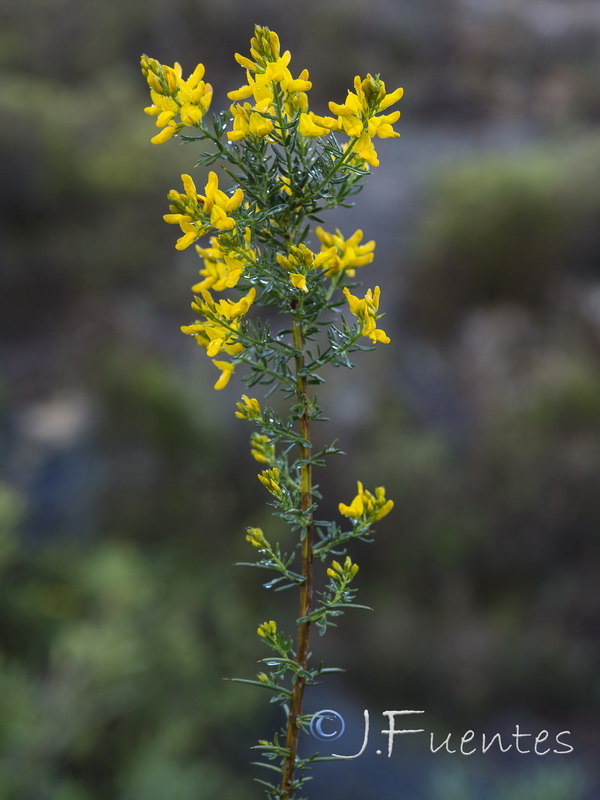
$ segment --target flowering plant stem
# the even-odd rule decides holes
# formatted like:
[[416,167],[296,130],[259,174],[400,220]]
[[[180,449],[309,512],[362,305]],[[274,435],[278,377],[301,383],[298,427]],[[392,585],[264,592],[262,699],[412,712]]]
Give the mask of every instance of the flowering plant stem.
[[[178,63],[171,68],[143,55],[142,69],[150,87],[152,105],[146,109],[161,130],[151,141],[158,145],[176,136],[191,144],[206,140],[211,149],[201,154],[198,166],[219,163],[234,185],[223,192],[216,172],[211,171],[202,195],[189,174],[182,175],[183,191],[171,190],[166,221],[182,229],[175,248],[184,250],[193,244],[203,263],[192,306],[199,319],[181,329],[201,346],[221,373],[213,388],[224,390],[237,366],[248,368],[243,378],[249,386],[268,386],[267,396],[279,390],[289,402],[287,418],[243,393],[235,415],[259,427],[250,440],[252,457],[264,467],[257,477],[270,496],[274,515],[285,522],[293,535],[285,550],[270,541],[260,528],[247,528],[246,539],[257,552],[257,559],[243,564],[274,574],[264,587],[275,590],[296,589],[300,595],[295,641],[269,619],[258,627],[259,638],[276,654],[262,661],[269,671],[239,682],[267,688],[284,712],[285,722],[280,731],[257,745],[266,760],[257,763],[278,775],[277,783],[256,779],[275,800],[301,800],[297,793],[307,779],[305,772],[320,756],[299,757],[299,739],[308,722],[302,708],[306,688],[337,668],[311,665],[310,636],[315,626],[322,635],[347,608],[359,608],[351,582],[359,570],[346,551],[351,539],[370,541],[373,525],[393,508],[381,486],[370,492],[358,481],[358,493],[350,503],[337,506],[346,526],[313,518],[321,497],[313,479],[313,467],[324,467],[327,457],[340,453],[334,442],[314,453],[311,425],[323,419],[312,386],[324,382],[323,369],[351,365],[351,354],[391,340],[378,326],[380,289],[368,289],[362,298],[353,294],[355,271],[373,261],[375,242],[362,243],[362,229],[347,237],[315,227],[320,252],[309,249],[310,226],[327,209],[347,205],[372,167],[379,163],[372,139],[398,136],[392,126],[400,112],[380,113],[403,96],[401,88],[388,94],[379,76],[356,77],[344,104],[328,103],[333,116],[320,116],[309,110],[306,92],[312,87],[305,69],[295,80],[289,70],[290,52],[281,54],[277,34],[257,26],[250,47],[251,59],[236,53],[235,59],[245,68],[248,84],[230,93],[231,110],[213,115],[211,130],[204,120],[213,95],[200,63],[186,80]],[[328,562],[324,591],[314,591],[315,561]],[[242,292],[241,296],[216,299],[213,293]],[[254,307],[270,309],[265,319],[255,314]],[[348,325],[341,309],[356,319]],[[181,133],[192,126],[198,135]]]
[[[296,653],[296,663],[303,672],[307,670],[310,638],[310,622],[309,617],[312,607],[313,583],[313,519],[312,512],[313,498],[311,454],[311,441],[309,408],[310,404],[305,373],[304,333],[301,318],[303,298],[296,300],[300,319],[293,318],[293,336],[294,344],[298,352],[296,356],[296,372],[298,397],[303,406],[303,411],[300,420],[300,434],[307,444],[299,445],[302,463],[301,468],[301,510],[306,516],[306,524],[304,528],[301,554],[301,572],[303,579],[300,589],[300,600],[299,619],[306,620],[299,623]],[[300,672],[292,688],[292,697],[287,722],[285,745],[288,752],[283,765],[281,786],[282,798],[290,798],[292,794],[294,773],[300,729],[298,721],[301,714],[305,685],[305,679]]]

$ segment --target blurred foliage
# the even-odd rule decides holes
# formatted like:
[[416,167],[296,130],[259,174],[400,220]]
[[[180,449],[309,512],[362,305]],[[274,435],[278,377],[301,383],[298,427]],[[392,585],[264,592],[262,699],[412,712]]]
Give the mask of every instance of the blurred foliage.
[[229,581],[224,581],[212,562],[185,562],[169,549],[114,542],[83,545],[63,540],[33,551],[16,541],[13,528],[19,500],[3,488],[0,498],[1,605],[0,632],[2,668],[0,672],[0,783],[3,798],[48,800],[139,798],[208,798],[232,792],[239,798],[253,797],[250,780],[230,776],[237,759],[240,772],[246,772],[246,749],[234,746],[245,734],[252,741],[248,720],[258,698],[243,689],[222,683],[223,676],[237,674],[240,660],[248,661],[247,603]]
[[[471,721],[472,726],[503,709],[528,708],[534,713],[566,721],[574,717],[590,721],[590,700],[597,697],[597,669],[600,656],[597,587],[600,549],[597,533],[600,515],[597,475],[600,462],[600,388],[597,362],[571,351],[566,366],[560,361],[539,363],[527,383],[515,397],[499,400],[492,385],[489,416],[481,418],[458,448],[444,432],[424,424],[407,408],[399,415],[396,399],[362,434],[363,444],[353,469],[371,463],[393,488],[396,506],[392,520],[382,522],[376,536],[377,546],[362,553],[363,580],[373,582],[363,590],[378,613],[370,619],[355,621],[365,639],[378,677],[369,688],[381,703],[389,702],[390,687],[410,687],[411,701],[424,708],[436,707],[446,720]],[[349,672],[359,671],[364,659],[348,647]]]
[[222,538],[228,530],[240,530],[239,521],[257,501],[252,500],[233,468],[222,458],[228,444],[226,434],[215,429],[207,403],[194,407],[182,381],[161,362],[147,354],[132,361],[131,356],[110,354],[97,365],[94,378],[96,390],[103,398],[103,422],[99,432],[105,475],[110,476],[103,486],[106,500],[100,527],[145,542],[170,540],[173,546],[214,557],[226,549],[228,541]]
[[[148,187],[164,185],[167,170],[176,172],[179,152],[175,149],[155,163],[148,157],[142,119],[131,113],[135,95],[130,80],[114,69],[99,73],[92,85],[73,87],[32,76],[5,77],[6,88],[0,101],[0,114],[11,123],[0,128],[0,168],[14,190],[0,198],[0,213],[6,230],[3,237],[4,263],[0,322],[2,333],[17,340],[37,335],[40,326],[52,336],[68,314],[81,313],[80,303],[87,303],[90,313],[98,314],[107,291],[138,287],[142,283],[149,289],[159,263],[156,252],[161,244],[161,236],[151,227],[142,237],[131,234],[142,229],[146,216]],[[36,304],[36,325],[22,326],[23,309],[31,302],[32,286],[43,301]],[[168,297],[168,284],[162,287],[162,297]],[[154,203],[161,198],[160,187]]]
[[596,138],[566,147],[540,149],[494,158],[474,159],[461,166],[448,168],[432,180],[415,243],[406,289],[415,326],[438,335],[445,335],[474,307],[514,302],[538,310],[554,300],[565,276],[597,273],[598,265],[600,217],[600,148]]

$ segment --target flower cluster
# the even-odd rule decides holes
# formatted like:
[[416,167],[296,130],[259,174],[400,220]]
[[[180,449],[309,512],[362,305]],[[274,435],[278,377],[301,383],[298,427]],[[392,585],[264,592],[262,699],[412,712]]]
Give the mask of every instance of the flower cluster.
[[277,627],[276,622],[271,620],[263,623],[258,627],[257,632],[260,637],[265,638],[270,638],[274,637],[277,632]]
[[[204,316],[205,320],[197,321],[193,324],[181,327],[182,332],[193,336],[199,345],[205,348],[209,357],[213,357],[223,351],[229,355],[234,356],[243,350],[244,346],[239,340],[239,334],[243,317],[246,315],[256,296],[256,290],[252,287],[248,293],[236,302],[229,299],[222,299],[216,302],[209,291],[205,289],[201,290],[202,299],[197,296],[192,304],[192,308]],[[213,359],[213,363],[222,370],[222,374],[214,388],[221,389],[227,384],[235,366],[226,362],[218,362]]]
[[205,195],[198,194],[194,181],[189,175],[185,174],[181,176],[184,188],[183,193],[171,189],[168,195],[170,202],[170,213],[163,216],[165,221],[172,224],[179,224],[183,235],[176,243],[176,249],[183,250],[213,229],[223,231],[230,230],[235,227],[235,220],[230,214],[240,206],[244,198],[243,190],[238,187],[232,197],[228,197],[219,187],[217,173],[210,171],[205,190]]
[[271,469],[267,469],[258,475],[259,480],[271,494],[280,499],[283,497],[283,491],[280,482],[280,471],[276,466]]
[[370,288],[362,299],[350,293],[349,288],[344,288],[343,292],[348,302],[351,313],[356,316],[362,324],[362,335],[367,336],[374,342],[390,343],[390,339],[384,331],[376,326],[377,321],[382,315],[378,314],[380,295],[380,288],[377,286],[373,292]]
[[[233,130],[228,132],[227,136],[230,141],[240,141],[249,136],[262,137],[268,136],[274,129],[277,110],[274,104],[276,92],[281,92],[283,100],[282,105],[283,114],[288,121],[298,111],[306,110],[308,106],[306,92],[312,87],[307,69],[301,72],[298,78],[294,79],[288,67],[292,56],[288,50],[281,55],[278,35],[266,28],[257,28],[251,42],[250,51],[254,61],[238,53],[234,54],[236,61],[246,69],[247,83],[239,89],[228,93],[229,99],[236,101],[230,108],[233,119]],[[238,102],[249,98],[254,99],[254,104]]]
[[258,549],[266,549],[270,547],[269,543],[266,539],[262,530],[263,529],[251,527],[247,528],[246,539],[252,546]]
[[336,256],[337,249],[335,246],[325,249],[317,255],[310,250],[305,244],[302,243],[298,246],[292,246],[287,257],[280,253],[276,255],[276,259],[279,265],[289,272],[292,285],[296,288],[308,293],[306,280],[307,274],[313,270],[321,268]]
[[348,135],[351,140],[349,146],[361,159],[373,166],[379,166],[378,156],[372,142],[374,137],[387,138],[400,136],[391,126],[401,117],[399,110],[383,116],[381,112],[401,99],[404,89],[399,88],[390,93],[386,93],[385,83],[377,76],[368,75],[362,81],[359,75],[354,78],[355,92],[348,91],[346,101],[342,104],[329,101],[329,109],[338,118],[318,116],[312,112],[301,115],[299,131],[305,136],[315,138],[326,135],[333,131],[339,131]]
[[213,91],[211,85],[203,81],[205,67],[199,63],[187,81],[182,79],[182,66],[177,62],[171,67],[160,64],[157,60],[143,55],[141,59],[141,68],[150,88],[152,105],[144,109],[145,113],[157,117],[156,125],[163,130],[151,139],[152,144],[159,144],[168,140],[186,126],[197,126],[209,108]]
[[241,419],[258,421],[261,420],[261,408],[258,400],[254,398],[249,398],[246,394],[242,394],[242,402],[238,402],[236,406],[238,410],[235,412],[235,416]]
[[353,148],[359,156],[373,166],[379,166],[379,161],[372,140],[376,136],[380,138],[398,137],[400,134],[395,131],[391,125],[401,117],[399,110],[387,115],[376,116],[382,111],[394,104],[403,97],[403,89],[399,88],[388,94],[384,83],[379,77],[368,74],[362,82],[358,75],[354,80],[355,93],[349,91],[345,103],[341,104],[330,102],[329,107],[331,112],[338,115],[336,130],[342,130],[349,136],[356,139]]
[[258,253],[257,249],[250,244],[251,238],[250,228],[246,228],[242,237],[233,232],[210,238],[210,246],[204,248],[197,244],[195,250],[203,260],[205,267],[199,271],[204,280],[192,286],[192,291],[199,292],[203,289],[212,289],[216,291],[222,291],[235,287],[246,269],[256,264]]
[[360,244],[363,238],[363,231],[358,229],[348,239],[344,239],[339,229],[336,229],[335,234],[328,233],[320,225],[314,230],[322,246],[322,252],[329,252],[332,247],[336,248],[335,256],[325,272],[326,276],[332,276],[343,272],[346,276],[355,277],[356,269],[372,262],[374,258],[375,241],[372,240],[363,245]]
[[191,307],[207,317],[206,322],[196,323],[191,326],[183,326],[183,333],[191,334],[202,340],[200,344],[206,347],[208,356],[212,357],[222,350],[233,356],[243,349],[243,345],[237,341],[237,336],[240,326],[240,321],[248,311],[256,295],[256,290],[253,288],[237,302],[228,299],[214,300],[211,294],[206,290],[202,290],[202,300],[196,298]]
[[[276,130],[279,113],[286,124],[296,118],[300,135],[309,138],[320,138],[334,132],[342,132],[350,137],[347,147],[362,161],[377,167],[380,162],[372,141],[375,137],[387,138],[400,136],[392,126],[400,117],[399,110],[388,114],[381,113],[401,99],[404,89],[399,88],[389,93],[380,77],[369,74],[362,80],[359,75],[354,78],[354,92],[349,91],[344,103],[329,102],[329,110],[334,116],[321,116],[309,110],[307,94],[312,85],[306,68],[295,79],[289,69],[292,54],[287,50],[281,55],[278,35],[267,28],[257,26],[250,47],[251,59],[236,52],[235,60],[246,69],[247,84],[227,94],[233,102],[230,108],[233,125],[227,136],[230,141],[238,142],[250,137],[268,137]],[[212,86],[203,80],[205,69],[200,63],[187,80],[182,80],[182,69],[179,63],[170,67],[146,56],[141,57],[142,70],[150,88],[152,105],[144,109],[146,113],[157,116],[157,126],[163,130],[150,141],[156,144],[166,141],[186,126],[198,126],[209,107],[212,97]]]
[[331,567],[327,569],[327,575],[337,584],[344,584],[348,582],[359,572],[359,566],[351,561],[350,556],[347,556],[343,565],[333,559]]
[[[227,299],[216,302],[208,290],[221,291],[236,286],[247,267],[255,263],[258,251],[250,245],[250,232],[247,228],[241,235],[236,227],[236,220],[232,215],[244,200],[243,190],[238,187],[230,197],[219,188],[218,175],[210,171],[203,195],[199,194],[192,178],[186,174],[181,175],[184,192],[169,191],[170,213],[163,215],[166,222],[179,225],[183,235],[177,241],[175,248],[183,251],[199,238],[214,230],[226,232],[210,239],[210,247],[204,248],[197,246],[196,250],[203,259],[205,268],[199,271],[203,279],[191,289],[201,295],[194,300],[191,307],[206,318],[181,328],[184,333],[194,336],[197,342],[207,350],[207,355],[211,358],[223,350],[228,354],[234,356],[242,351],[243,347],[238,336],[242,320],[257,295],[254,287],[237,302]],[[221,375],[215,385],[215,389],[221,389],[226,386],[235,367],[234,363],[212,360],[221,371]]]
[[377,487],[375,490],[375,495],[364,489],[362,484],[359,480],[357,483],[358,493],[352,501],[350,505],[339,503],[339,510],[341,514],[348,517],[368,524],[379,520],[391,511],[394,505],[393,500],[386,500],[384,487]]
[[255,460],[262,463],[271,464],[274,462],[275,456],[275,448],[269,437],[258,433],[253,433],[251,439],[251,454]]

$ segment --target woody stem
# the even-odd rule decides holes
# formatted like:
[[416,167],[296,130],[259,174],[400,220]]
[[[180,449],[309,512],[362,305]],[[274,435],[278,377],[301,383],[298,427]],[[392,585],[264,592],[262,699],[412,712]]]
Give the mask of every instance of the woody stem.
[[[309,615],[312,605],[313,583],[313,523],[311,509],[313,504],[312,491],[312,470],[310,462],[311,444],[300,445],[301,459],[301,509],[305,516],[305,521],[302,533],[301,570],[304,580],[301,586],[299,616],[303,619]],[[299,735],[300,731],[298,719],[302,712],[303,698],[306,680],[301,671],[295,677],[287,722],[285,746],[288,752],[283,764],[280,798],[289,800],[292,796]],[[305,442],[310,443],[310,400],[307,389],[307,381],[305,373],[304,332],[301,318],[302,308],[301,298],[297,303],[298,316],[294,316],[293,327],[294,345],[297,351],[295,359],[297,386],[297,393],[303,407],[303,411],[300,421],[300,433]],[[307,669],[309,649],[310,621],[303,621],[298,624],[296,655],[296,662],[303,672]]]

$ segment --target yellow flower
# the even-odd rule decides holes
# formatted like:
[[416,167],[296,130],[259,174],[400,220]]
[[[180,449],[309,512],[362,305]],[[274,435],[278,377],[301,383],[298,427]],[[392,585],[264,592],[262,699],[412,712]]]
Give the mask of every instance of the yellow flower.
[[359,566],[351,561],[349,555],[344,562],[344,567],[347,573],[348,571],[351,577],[355,576],[359,570]]
[[344,288],[343,292],[348,302],[351,313],[356,316],[362,322],[363,326],[361,331],[362,335],[367,336],[374,342],[390,343],[390,339],[383,330],[376,327],[376,322],[382,315],[377,314],[379,306],[380,292],[378,285],[373,292],[370,288],[362,299],[351,294],[348,288]]
[[[248,84],[228,93],[229,100],[238,101],[243,100],[253,96],[257,107],[264,111],[273,103],[275,94],[275,85],[278,84],[282,92],[288,94],[292,94],[309,91],[313,84],[308,79],[308,71],[304,69],[298,78],[294,79],[288,68],[291,58],[291,52],[287,51],[282,55],[261,65],[257,63],[253,65],[252,72],[248,66],[246,73]],[[243,59],[246,66],[253,63],[236,53],[236,60]]]
[[170,120],[166,125],[161,132],[152,137],[150,141],[153,144],[160,144],[165,142],[174,136],[182,128],[175,123]]
[[239,410],[235,412],[235,416],[241,419],[253,420],[261,418],[261,408],[258,400],[254,398],[250,398],[244,394],[242,396],[242,402],[238,402],[236,406]]
[[331,131],[339,129],[335,120],[330,117],[325,118],[318,116],[312,112],[300,114],[298,131],[304,136],[311,138],[315,138],[328,135]]
[[339,510],[341,514],[350,518],[370,523],[379,520],[391,511],[394,505],[393,500],[386,500],[384,487],[377,487],[375,490],[375,495],[364,489],[362,484],[359,480],[357,483],[358,493],[352,501],[350,505],[339,503]]
[[[288,86],[288,92],[283,95],[283,99],[284,119],[289,120],[297,113],[308,113],[308,98],[305,91],[298,91],[290,92]],[[308,71],[304,70],[299,77],[301,79],[308,78]]]
[[229,215],[237,209],[244,199],[243,191],[238,187],[230,198],[218,188],[218,177],[215,172],[210,171],[205,190],[205,195],[199,195],[192,177],[184,173],[181,177],[185,192],[170,191],[168,195],[170,202],[170,213],[163,216],[165,221],[171,224],[179,224],[184,235],[176,242],[176,249],[182,250],[207,233],[213,228],[224,231],[235,227],[235,219]]
[[359,570],[358,564],[353,564],[349,556],[347,556],[343,566],[336,560],[332,561],[331,567],[327,569],[327,575],[337,582],[340,583],[344,581],[348,582],[350,580],[356,575]]
[[262,529],[258,528],[247,528],[246,540],[254,547],[259,548],[266,549],[270,547],[270,546],[264,535]]
[[238,104],[231,105],[230,110],[233,116],[233,130],[227,133],[227,138],[231,141],[240,141],[248,136],[263,137],[271,133],[274,128],[273,122],[258,111],[253,109],[249,102],[242,105]]
[[292,246],[287,257],[280,253],[276,255],[276,260],[280,266],[290,272],[290,279],[293,286],[307,293],[306,276],[310,271],[321,268],[324,264],[328,264],[331,259],[335,256],[337,248],[333,246],[323,250],[318,255],[314,253],[303,243],[298,246]]
[[394,505],[393,500],[385,500],[385,491],[384,487],[377,487],[375,491],[375,505],[377,510],[374,519],[376,521],[388,514],[392,509]]
[[[397,88],[396,90],[388,94],[385,94],[384,98],[379,102],[377,111],[381,111],[399,101],[403,96],[404,92],[403,88]],[[381,85],[385,91],[385,84],[381,81]],[[394,112],[397,113],[399,118],[400,112]]]
[[214,390],[222,390],[228,383],[235,368],[235,364],[228,362],[213,359],[212,362],[215,366],[221,370],[221,375],[214,386]]
[[271,494],[280,499],[283,497],[283,492],[281,487],[279,484],[280,473],[278,467],[274,467],[271,469],[267,469],[258,475],[259,480]]
[[[293,77],[288,67],[292,56],[288,50],[281,54],[278,35],[266,28],[257,26],[249,48],[254,61],[236,52],[235,60],[246,69],[247,84],[227,94],[234,103],[230,109],[234,119],[233,130],[227,133],[229,141],[239,141],[249,136],[260,137],[268,136],[274,128],[274,121],[268,118],[276,116],[275,99],[279,95],[284,115],[289,120],[298,112],[305,113],[308,108],[306,93],[312,87],[307,70],[303,70],[297,78]],[[240,101],[249,100],[254,99],[254,105],[247,103],[239,105]]]
[[392,129],[392,123],[396,122],[400,116],[400,112],[396,111],[391,114],[373,118],[369,119],[367,130],[368,134],[371,138],[376,135],[380,138],[389,138],[398,137],[401,135]]
[[363,116],[367,116],[369,109],[361,106],[360,99],[349,90],[345,104],[338,104],[334,102],[329,102],[329,107],[330,111],[338,116],[338,124],[341,130],[352,137],[358,137],[362,132],[364,127]]
[[264,638],[270,638],[274,636],[277,631],[277,627],[276,622],[271,620],[272,621],[265,622],[260,625],[257,630],[258,635]]
[[202,300],[197,296],[192,304],[192,308],[206,317],[206,321],[199,321],[191,325],[180,327],[183,333],[194,336],[198,344],[206,348],[208,357],[213,357],[223,350],[230,355],[236,355],[244,349],[243,345],[238,339],[238,334],[243,316],[247,313],[256,295],[256,288],[251,288],[248,293],[236,302],[229,299],[223,299],[216,302],[207,289],[201,289]]
[[329,107],[331,112],[337,115],[337,130],[341,130],[356,141],[349,143],[359,158],[374,166],[380,165],[377,154],[372,142],[373,137],[387,138],[400,136],[391,125],[401,117],[399,111],[386,115],[376,116],[382,111],[399,100],[403,95],[403,89],[399,88],[390,93],[386,93],[385,84],[378,76],[374,77],[369,74],[363,80],[357,75],[354,80],[354,92],[349,91],[345,102],[341,104],[330,102]]
[[197,322],[192,325],[185,326],[181,326],[181,331],[186,334],[194,336],[198,344],[205,348],[209,357],[215,356],[223,350],[228,354],[234,356],[241,352],[244,349],[242,344],[236,341],[235,335],[235,331],[230,330],[231,326],[226,327],[225,325],[205,321],[203,322]]
[[378,155],[367,132],[365,130],[359,137],[354,144],[354,149],[358,157],[373,166],[379,166]]
[[208,312],[229,321],[237,321],[247,313],[253,302],[256,296],[256,290],[253,286],[247,293],[237,301],[229,299],[221,299],[217,303],[206,289],[201,292],[205,302],[197,304],[193,303],[192,306],[206,313]]
[[342,503],[339,504],[339,510],[342,515],[359,520],[363,515],[365,509],[363,499],[362,486],[359,482],[359,493],[353,500],[349,506]]
[[299,289],[304,292],[308,292],[308,288],[306,282],[306,278],[304,275],[297,273],[290,273],[290,279],[292,284],[295,288]]
[[263,463],[270,464],[274,461],[275,455],[275,448],[271,441],[267,436],[256,433],[254,433],[251,438],[251,454],[256,461]]
[[281,187],[281,191],[289,196],[291,196],[293,192],[290,186],[290,178],[287,176],[281,175],[277,175],[277,179],[281,182],[282,186]]
[[374,257],[375,242],[372,240],[363,245],[359,244],[363,238],[363,231],[358,229],[346,240],[337,228],[334,234],[328,233],[319,225],[314,231],[322,245],[322,252],[329,251],[332,246],[336,248],[335,256],[329,264],[325,274],[331,276],[343,272],[353,278],[357,268],[372,262]]
[[150,88],[152,104],[144,109],[145,113],[157,117],[156,125],[163,130],[151,139],[152,143],[159,144],[168,140],[186,126],[198,126],[209,107],[212,99],[212,86],[203,81],[205,67],[199,63],[187,80],[182,80],[182,66],[176,62],[173,67],[161,64],[156,60],[143,55],[141,59],[141,68]]
[[269,28],[256,25],[253,36],[250,42],[250,52],[255,62],[237,53],[235,55],[235,60],[240,64],[250,70],[257,71],[265,62],[278,60],[280,51],[280,41],[278,35],[273,31],[269,30]]
[[218,177],[215,172],[211,171],[205,189],[203,212],[210,215],[211,225],[219,230],[229,230],[235,226],[235,220],[228,215],[232,212],[237,209],[244,199],[243,191],[238,187],[233,194],[231,198],[218,188]]
[[255,263],[257,258],[257,250],[249,245],[251,234],[250,230],[246,229],[243,237],[224,235],[210,238],[210,247],[204,248],[196,244],[196,251],[204,260],[204,269],[200,270],[200,275],[204,276],[203,280],[192,287],[192,291],[197,293],[205,289],[212,289],[216,291],[222,291],[236,286],[246,269]]

